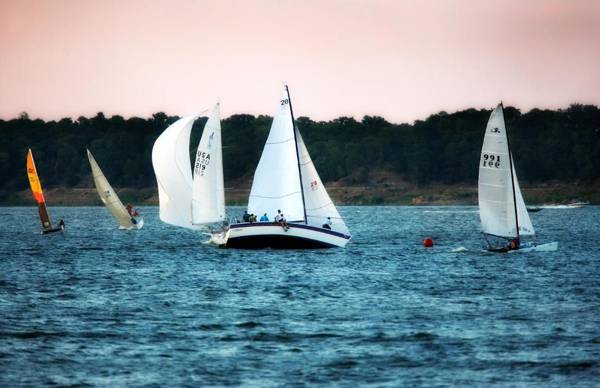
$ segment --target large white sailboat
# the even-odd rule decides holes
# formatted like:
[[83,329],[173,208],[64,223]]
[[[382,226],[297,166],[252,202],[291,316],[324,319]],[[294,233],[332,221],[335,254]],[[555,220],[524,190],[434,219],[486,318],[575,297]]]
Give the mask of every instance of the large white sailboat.
[[121,201],[101,170],[99,166],[90,151],[88,149],[87,154],[90,165],[94,182],[100,198],[110,212],[119,224],[119,229],[135,230],[140,229],[144,226],[144,221],[130,206],[130,205],[126,208]]
[[[522,236],[534,236],[535,232],[522,196],[515,169],[505,125],[502,102],[491,113],[486,129],[479,166],[478,195],[481,223],[484,236],[488,244],[488,250],[494,252],[523,251],[552,251],[557,249],[557,242],[538,245],[530,243],[522,243],[520,240]],[[488,237],[494,237],[504,239],[509,243],[504,246],[493,246]]]
[[[350,239],[351,235],[322,183],[300,134],[295,125],[291,100],[287,86],[285,86],[265,146],[255,173],[248,204],[248,212],[259,217],[266,214],[270,221],[262,222],[248,222],[232,224],[224,234],[221,240],[224,246],[230,248],[268,248],[287,249],[344,247]],[[287,221],[287,227],[273,221],[280,210]]]
[[182,118],[167,128],[156,140],[152,152],[152,162],[158,186],[159,196],[159,213],[161,221],[175,226],[198,230],[204,229],[208,225],[225,221],[225,209],[220,120],[220,108],[217,102],[205,125],[201,139],[197,149],[195,163],[192,171],[189,152],[190,136],[194,121],[200,116],[196,114]]

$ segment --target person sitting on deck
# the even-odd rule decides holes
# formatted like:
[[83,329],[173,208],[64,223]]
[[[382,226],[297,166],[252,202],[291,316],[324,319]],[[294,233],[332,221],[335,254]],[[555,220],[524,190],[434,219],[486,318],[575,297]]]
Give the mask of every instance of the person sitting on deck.
[[279,211],[278,209],[277,214],[274,219],[274,220],[276,223],[280,223],[282,218],[282,214],[280,209]]
[[507,250],[515,250],[519,249],[520,245],[520,241],[518,237],[513,239],[512,239],[507,247]]
[[249,220],[250,223],[257,222],[257,216],[252,213],[251,215],[250,213]]
[[331,217],[327,217],[326,221],[325,222],[322,226],[323,228],[331,230],[331,228],[332,222]]
[[243,216],[243,222],[250,222],[250,214],[248,214],[247,210],[245,210]]
[[283,213],[281,213],[281,217],[280,222],[281,225],[284,229],[284,231],[287,231],[289,228],[287,221]]
[[269,220],[268,215],[267,217],[267,213],[263,213],[265,214],[262,216],[261,215],[260,222],[268,222]]
[[139,214],[133,207],[129,202],[126,206],[126,209],[130,216],[133,217],[137,217]]

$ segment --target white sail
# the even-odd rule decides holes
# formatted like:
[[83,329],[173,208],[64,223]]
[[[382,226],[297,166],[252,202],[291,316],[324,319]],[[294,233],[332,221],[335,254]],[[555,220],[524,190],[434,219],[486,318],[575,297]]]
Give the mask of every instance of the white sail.
[[321,227],[326,221],[329,216],[332,222],[331,229],[345,234],[349,234],[348,229],[329,196],[319,176],[299,131],[296,131],[297,137],[302,179],[304,193],[307,218],[307,224]]
[[284,89],[268,137],[255,173],[249,199],[248,212],[260,216],[266,212],[271,220],[277,213],[280,209],[288,221],[304,221],[304,211],[300,183],[296,145],[294,137],[294,128],[289,98],[286,89]]
[[[514,173],[514,167],[510,163],[508,142],[502,107],[501,103],[493,111],[487,124],[481,155],[479,167],[479,183],[478,187],[480,215],[481,222],[484,233],[505,237],[517,237],[516,229],[515,206],[513,196],[513,177],[511,177],[511,168]],[[523,234],[533,234],[533,228],[525,207],[515,173],[514,178],[514,188],[517,201],[517,211],[519,224],[523,223]]]
[[165,222],[173,225],[193,229],[197,229],[192,223],[192,190],[193,182],[189,151],[189,143],[191,130],[194,122],[198,115],[190,115],[179,120],[167,128],[158,138],[154,144],[152,152],[152,162],[158,186],[159,195],[160,219]]
[[127,210],[109,183],[89,150],[87,150],[88,159],[91,166],[92,174],[95,185],[101,200],[106,206],[110,212],[122,228],[129,229],[134,228],[135,226],[132,221],[132,219]]
[[225,220],[225,208],[221,138],[221,134],[219,104],[217,103],[205,126],[197,151],[194,167],[192,198],[192,220],[194,224],[209,224]]
[[517,204],[517,211],[519,230],[519,235],[535,235],[535,231],[528,213],[527,208],[522,195],[518,181],[513,161],[512,169],[513,167],[513,176],[515,187],[515,193]]

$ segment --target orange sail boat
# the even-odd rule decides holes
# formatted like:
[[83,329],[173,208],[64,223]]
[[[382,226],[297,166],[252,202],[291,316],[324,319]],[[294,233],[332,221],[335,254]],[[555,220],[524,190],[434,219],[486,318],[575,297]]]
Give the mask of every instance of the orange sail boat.
[[47,209],[45,199],[40,180],[37,173],[31,149],[29,149],[27,156],[27,172],[31,188],[34,198],[38,205],[38,210],[42,225],[42,229],[41,233],[45,234],[62,231],[64,230],[64,221],[61,219],[57,227],[53,227]]

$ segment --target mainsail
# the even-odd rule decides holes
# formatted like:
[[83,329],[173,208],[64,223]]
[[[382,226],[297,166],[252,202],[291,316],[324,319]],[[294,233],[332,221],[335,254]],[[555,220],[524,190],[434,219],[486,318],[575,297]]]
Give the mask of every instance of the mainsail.
[[194,122],[199,115],[190,115],[179,120],[166,129],[155,142],[152,152],[152,161],[157,181],[159,194],[160,220],[173,225],[193,229],[197,229],[192,224],[192,190],[193,182],[189,151],[190,134]]
[[302,138],[298,130],[297,137],[299,153],[301,173],[302,177],[307,219],[307,224],[315,226],[320,226],[324,224],[329,216],[332,221],[331,228],[345,234],[349,233],[348,229],[329,196],[319,176]]
[[113,216],[118,222],[121,227],[127,229],[133,228],[134,226],[132,219],[127,210],[107,180],[90,151],[87,150],[88,159],[91,167],[93,179],[100,198]]
[[[511,238],[520,235],[531,235],[535,233],[525,206],[510,153],[503,113],[502,104],[499,104],[493,111],[487,124],[481,155],[478,186],[480,217],[484,233],[498,236]],[[517,233],[517,222],[520,230]]]
[[224,184],[223,176],[221,131],[220,122],[220,107],[217,102],[212,113],[205,125],[201,139],[198,146],[194,168],[192,195],[192,221],[195,225],[215,223],[225,220]]
[[278,210],[282,211],[288,221],[305,221],[305,212],[302,195],[298,158],[291,107],[287,88],[284,88],[268,137],[255,173],[248,203],[248,212],[259,216],[266,212],[271,219],[276,215]]
[[41,222],[44,229],[48,229],[52,228],[52,224],[46,207],[45,199],[42,188],[40,180],[38,176],[37,171],[33,157],[31,149],[29,149],[27,156],[27,172],[30,185],[34,198],[37,204]]

